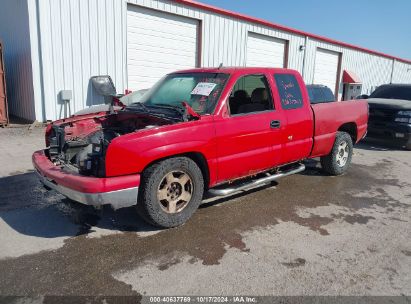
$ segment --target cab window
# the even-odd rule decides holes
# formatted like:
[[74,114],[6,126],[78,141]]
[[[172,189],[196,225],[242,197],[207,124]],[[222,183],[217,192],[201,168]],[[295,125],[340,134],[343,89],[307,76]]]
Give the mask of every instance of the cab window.
[[253,113],[265,111],[273,109],[273,104],[267,79],[264,75],[248,75],[240,78],[235,85],[230,96],[229,103],[230,111],[231,115],[237,115],[249,113]]
[[282,108],[285,110],[297,109],[303,107],[303,100],[301,91],[297,80],[294,75],[290,74],[276,74],[274,76],[280,97],[281,101]]

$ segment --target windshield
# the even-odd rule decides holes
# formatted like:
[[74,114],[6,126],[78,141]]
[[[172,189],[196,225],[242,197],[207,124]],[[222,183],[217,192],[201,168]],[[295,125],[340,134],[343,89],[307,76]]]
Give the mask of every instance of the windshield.
[[411,86],[404,86],[388,85],[386,86],[382,86],[378,88],[371,94],[369,98],[376,98],[389,99],[410,100],[411,102]]
[[202,73],[169,74],[161,80],[151,89],[147,93],[143,95],[139,102],[147,106],[155,106],[182,107],[182,103],[185,102],[196,112],[201,115],[210,114],[213,112],[219,98],[229,77],[229,74],[215,73]]
[[140,102],[140,101],[146,92],[150,90],[148,89],[143,89],[141,90],[135,91],[120,98],[121,103],[122,103],[127,106],[133,103],[135,103]]

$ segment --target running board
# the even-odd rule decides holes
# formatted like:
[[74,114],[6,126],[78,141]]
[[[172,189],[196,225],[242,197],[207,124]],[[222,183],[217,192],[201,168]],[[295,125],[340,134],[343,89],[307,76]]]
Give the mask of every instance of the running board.
[[241,191],[249,190],[249,189],[264,185],[283,177],[290,176],[288,175],[296,174],[305,170],[305,166],[304,164],[300,164],[297,168],[291,169],[287,171],[282,172],[255,180],[243,184],[239,186],[234,188],[216,189],[211,189],[208,191],[211,195],[218,196],[226,196]]

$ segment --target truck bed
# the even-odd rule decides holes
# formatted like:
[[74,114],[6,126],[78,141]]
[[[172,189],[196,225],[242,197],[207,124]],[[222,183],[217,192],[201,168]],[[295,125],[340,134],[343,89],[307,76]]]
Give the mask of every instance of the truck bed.
[[311,153],[311,157],[326,155],[330,152],[334,143],[336,134],[337,131],[342,130],[346,131],[350,130],[353,137],[353,142],[356,143],[366,135],[368,119],[368,115],[364,115],[364,112],[368,113],[368,104],[366,100],[352,100],[350,101],[346,101],[327,103],[315,104],[311,105],[314,118],[314,137],[313,148]]

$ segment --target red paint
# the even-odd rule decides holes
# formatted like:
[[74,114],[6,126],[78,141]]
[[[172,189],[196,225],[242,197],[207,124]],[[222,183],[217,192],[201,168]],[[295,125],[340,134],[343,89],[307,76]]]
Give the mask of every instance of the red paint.
[[[250,172],[260,171],[290,162],[308,158],[312,149],[317,155],[330,153],[328,147],[333,145],[336,132],[340,126],[346,122],[357,122],[362,126],[367,120],[366,102],[334,103],[325,108],[311,110],[304,83],[298,72],[285,69],[243,68],[224,68],[220,70],[214,69],[200,69],[181,71],[185,73],[196,72],[219,72],[232,74],[217,106],[214,116],[203,116],[200,120],[165,126],[122,136],[113,140],[109,147],[106,158],[106,171],[109,176],[114,176],[142,172],[147,165],[159,159],[181,154],[194,152],[202,154],[207,161],[211,175],[210,186],[246,175]],[[266,74],[273,92],[275,111],[262,112],[257,114],[229,117],[226,102],[236,81],[244,74]],[[303,93],[304,107],[296,110],[282,110],[277,89],[272,76],[276,73],[290,73],[296,76]],[[281,129],[270,129],[270,120],[279,120],[283,123]],[[325,140],[319,141],[323,136],[328,136]],[[319,147],[315,144],[317,137],[319,142]],[[313,111],[317,119],[313,120]],[[288,136],[293,136],[292,140],[288,140]],[[314,127],[316,132],[313,137]],[[332,118],[328,118],[329,113]],[[360,133],[358,138],[362,137]]]
[[[219,68],[186,70],[181,72],[228,73],[230,77],[213,114],[204,116],[197,120],[172,124],[167,124],[151,129],[144,129],[115,138],[108,147],[106,158],[106,178],[85,177],[66,173],[56,167],[39,151],[33,157],[33,161],[38,170],[49,177],[60,180],[61,184],[89,191],[95,191],[92,183],[96,183],[98,190],[110,184],[111,189],[123,184],[130,186],[133,179],[152,163],[164,158],[191,153],[197,153],[205,159],[210,176],[209,187],[237,178],[243,177],[288,163],[328,154],[334,142],[336,133],[341,126],[347,123],[353,123],[357,129],[357,141],[361,139],[366,131],[368,118],[366,101],[338,102],[311,106],[303,79],[297,71],[285,69],[261,68]],[[267,77],[273,98],[275,110],[230,117],[227,105],[231,91],[238,79],[248,74],[263,74]],[[274,74],[291,74],[295,76],[301,89],[303,105],[300,109],[283,110],[280,101],[280,97],[274,78]],[[72,124],[68,129],[73,134],[82,135],[93,130],[100,125],[110,124],[110,119],[115,119],[116,115],[108,117],[88,115],[80,118],[71,118],[63,121]],[[131,122],[138,121],[134,113],[121,118]],[[280,128],[273,128],[269,125],[274,119],[281,122]],[[121,180],[115,180],[120,176]]]
[[40,174],[49,178],[58,184],[71,189],[84,193],[101,193],[125,189],[139,186],[140,182],[140,175],[138,174],[109,178],[101,178],[82,176],[78,174],[65,172],[58,167],[52,164],[43,151],[38,151],[33,154],[32,159],[34,166]]
[[193,117],[198,118],[202,117],[194,111],[187,102],[183,102],[183,105],[186,109],[188,114]]
[[358,76],[353,72],[352,71],[344,70],[343,73],[343,83],[362,83],[362,82]]
[[360,141],[366,133],[368,121],[368,104],[366,100],[352,100],[350,101],[344,101],[332,103],[328,103],[316,104],[312,106],[315,119],[314,144],[311,154],[312,158],[328,154],[331,150],[335,139],[335,135],[339,128],[346,123],[355,123],[357,131],[356,138],[357,138],[356,142]]
[[243,20],[248,22],[257,23],[265,26],[283,31],[288,32],[302,36],[311,38],[325,42],[361,51],[371,54],[397,60],[406,63],[411,64],[411,60],[409,60],[393,56],[380,52],[361,47],[351,44],[339,41],[322,36],[298,30],[264,20],[228,10],[202,3],[190,0],[174,0],[174,2],[204,10],[238,19]]

